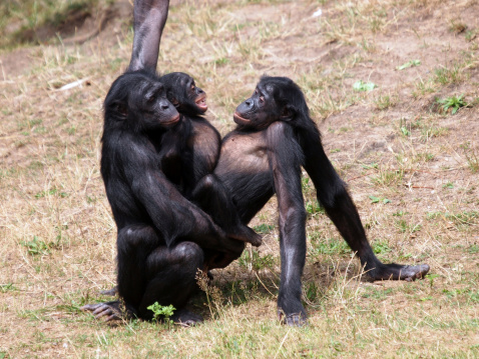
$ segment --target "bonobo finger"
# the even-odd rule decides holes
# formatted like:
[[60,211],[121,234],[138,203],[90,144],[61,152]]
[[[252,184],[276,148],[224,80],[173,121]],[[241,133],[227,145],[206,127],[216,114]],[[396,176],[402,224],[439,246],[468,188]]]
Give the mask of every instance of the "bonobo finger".
[[109,306],[103,305],[102,305],[93,312],[96,318],[100,318],[106,315],[110,315],[114,312],[113,311]]
[[98,304],[88,304],[81,307],[80,308],[81,310],[86,311],[93,311],[97,309],[100,306],[101,302],[100,304],[96,303]]

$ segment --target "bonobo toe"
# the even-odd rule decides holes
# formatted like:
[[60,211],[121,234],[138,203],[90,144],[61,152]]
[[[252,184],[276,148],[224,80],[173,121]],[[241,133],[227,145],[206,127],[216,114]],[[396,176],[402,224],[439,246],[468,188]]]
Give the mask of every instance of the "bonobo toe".
[[400,278],[401,280],[412,281],[423,278],[429,271],[430,270],[430,266],[426,264],[419,264],[421,265],[413,266],[404,266],[401,270],[400,274]]
[[180,325],[185,327],[189,327],[194,326],[202,322],[203,322],[203,317],[200,315],[192,312],[186,309],[182,309],[177,311],[176,312],[171,318],[175,324]]

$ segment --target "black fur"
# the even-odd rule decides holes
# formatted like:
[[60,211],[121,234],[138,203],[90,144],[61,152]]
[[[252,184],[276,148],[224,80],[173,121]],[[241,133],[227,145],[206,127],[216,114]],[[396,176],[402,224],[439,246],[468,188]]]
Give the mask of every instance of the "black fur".
[[351,248],[356,252],[369,276],[374,280],[385,279],[413,279],[423,277],[430,270],[428,265],[408,266],[393,264],[385,265],[376,258],[368,241],[357,210],[342,181],[334,169],[323,149],[319,130],[311,118],[303,93],[297,85],[289,78],[263,76],[260,81],[253,95],[237,107],[234,118],[238,125],[236,129],[226,136],[222,145],[222,152],[215,173],[231,194],[243,222],[247,224],[275,192],[278,200],[281,258],[281,281],[278,299],[278,313],[287,324],[300,325],[306,322],[306,313],[301,302],[301,277],[305,261],[306,249],[305,221],[306,217],[301,186],[301,165],[307,171],[317,191],[318,200]]

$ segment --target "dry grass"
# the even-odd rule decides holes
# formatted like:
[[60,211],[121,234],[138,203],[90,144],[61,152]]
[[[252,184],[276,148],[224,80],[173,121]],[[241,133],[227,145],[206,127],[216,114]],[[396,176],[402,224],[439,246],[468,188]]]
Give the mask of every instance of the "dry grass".
[[[318,210],[310,183],[305,179],[303,184],[308,211],[308,253],[303,292],[311,324],[305,328],[285,328],[276,321],[276,298],[279,274],[279,262],[274,199],[251,223],[265,233],[265,243],[258,251],[248,250],[239,261],[222,271],[216,271],[213,285],[192,304],[208,318],[204,324],[192,329],[135,321],[108,326],[77,310],[83,303],[103,299],[97,291],[115,285],[115,229],[99,172],[99,142],[102,127],[101,104],[110,84],[128,64],[132,38],[128,19],[132,12],[128,1],[86,1],[93,21],[77,29],[79,35],[90,32],[98,13],[117,11],[118,17],[109,17],[100,35],[84,43],[63,44],[55,37],[19,47],[11,40],[23,17],[9,13],[0,22],[7,46],[0,53],[0,239],[0,358],[39,357],[112,357],[277,358],[322,357],[473,358],[479,356],[479,281],[478,112],[478,52],[479,6],[476,1],[390,0],[350,1],[173,1],[161,49],[160,72],[183,71],[192,74],[209,95],[209,117],[223,134],[232,128],[231,111],[250,93],[262,73],[289,76],[301,85],[323,134],[325,149],[349,186],[378,257],[387,262],[430,263],[432,273],[423,281],[367,283],[361,280],[360,268],[330,221]],[[436,100],[463,95],[468,105],[454,114],[443,110]],[[352,87],[358,80],[378,85],[371,91],[357,91]],[[39,33],[41,26],[39,13],[27,19]],[[67,91],[60,88],[79,79],[87,81]],[[420,65],[396,69],[412,60],[420,60]],[[321,7],[322,16],[311,17]]]

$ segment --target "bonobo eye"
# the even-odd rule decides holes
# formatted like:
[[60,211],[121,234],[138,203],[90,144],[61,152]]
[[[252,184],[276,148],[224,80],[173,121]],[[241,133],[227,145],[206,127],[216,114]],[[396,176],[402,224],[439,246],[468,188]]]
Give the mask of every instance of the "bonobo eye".
[[260,103],[264,103],[265,101],[265,100],[264,96],[260,96],[259,99]]
[[151,93],[146,95],[146,100],[148,104],[150,104],[154,102],[156,98],[155,93]]

